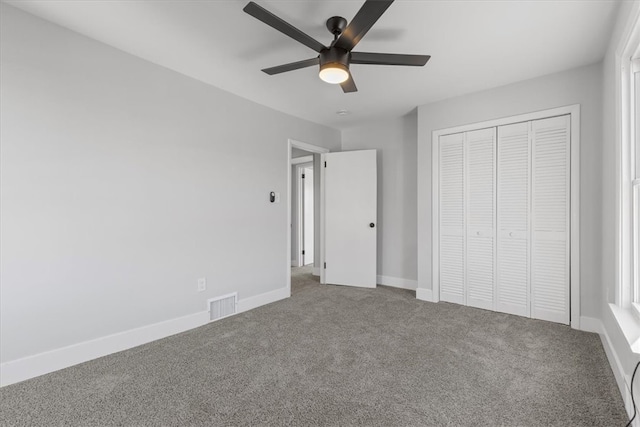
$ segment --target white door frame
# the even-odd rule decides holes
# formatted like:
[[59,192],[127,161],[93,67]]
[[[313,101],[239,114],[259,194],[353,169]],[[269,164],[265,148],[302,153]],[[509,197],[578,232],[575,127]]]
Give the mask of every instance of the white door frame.
[[304,163],[312,163],[313,161],[313,156],[309,155],[311,156],[305,156],[291,159],[291,165],[298,165]]
[[[295,259],[297,266],[304,266],[304,259],[301,252],[304,250],[304,182],[302,178],[303,170],[306,168],[313,167],[313,156],[306,156],[300,159],[310,158],[311,160],[304,163],[295,163],[295,177],[297,185],[296,204],[297,220],[295,225],[296,229],[297,245],[298,249]],[[292,164],[297,160],[299,159],[293,159]]]
[[[306,143],[292,139],[288,139],[287,160],[287,221],[286,226],[287,232],[286,247],[287,245],[286,258],[286,284],[289,297],[291,294],[291,220],[292,204],[291,200],[292,178],[292,165],[309,161],[307,156],[306,160],[292,159],[292,148],[296,148],[313,153],[328,153],[330,150],[326,148]],[[320,254],[320,266],[324,262],[323,255],[323,240],[321,237],[320,242],[321,247]],[[321,195],[323,192],[323,184],[321,181]],[[322,208],[322,199],[321,204],[320,208]],[[322,235],[323,230],[320,231]]]
[[[292,178],[292,183],[295,181],[297,184],[297,196],[296,200],[300,200],[300,169],[297,167],[302,164],[313,164],[313,156],[311,155],[305,156],[291,159],[291,165],[295,172]],[[296,239],[298,246],[298,253],[291,257],[291,267],[300,267],[302,262],[300,253],[299,232],[299,221],[296,224],[291,223],[291,229],[293,233],[294,228],[294,224],[297,228],[295,229],[298,234],[296,234]],[[297,214],[298,220],[299,220],[300,210],[300,203],[295,207]]]
[[439,220],[439,137],[444,135],[481,129],[569,114],[571,115],[570,152],[570,189],[571,193],[570,198],[570,235],[570,316],[571,328],[580,329],[580,216],[580,105],[576,104],[567,106],[476,123],[432,131],[432,259],[432,289],[417,289],[417,298],[435,302],[439,301]]

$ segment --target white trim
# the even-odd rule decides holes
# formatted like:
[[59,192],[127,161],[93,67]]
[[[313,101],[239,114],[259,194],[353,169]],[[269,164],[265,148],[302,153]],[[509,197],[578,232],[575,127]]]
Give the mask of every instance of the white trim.
[[571,122],[570,142],[571,146],[571,200],[570,205],[571,217],[570,262],[571,324],[572,329],[580,329],[580,240],[579,236],[580,202],[580,104],[566,106],[507,117],[432,131],[432,146],[432,299],[435,303],[439,301],[439,210],[439,140],[440,136],[535,120],[570,114]]
[[265,305],[290,297],[290,288],[285,287],[270,291],[250,297],[242,299],[238,301],[238,314]]
[[[581,329],[586,332],[598,333],[600,337],[604,350],[611,368],[626,409],[627,414],[630,418],[633,412],[633,405],[630,392],[630,385],[631,377],[626,375],[617,353],[604,325],[600,319],[587,317],[582,317],[580,321]],[[640,427],[640,419],[637,418],[632,425],[635,427]],[[616,306],[610,305],[611,309],[615,310]],[[615,311],[613,313],[615,318]]]
[[571,215],[570,232],[570,309],[571,327],[574,329],[580,329],[581,312],[580,301],[580,292],[581,288],[580,283],[580,112],[580,104],[569,107],[571,116],[570,141],[570,198],[570,211]]
[[302,163],[295,165],[296,195],[296,221],[294,225],[295,231],[297,251],[295,257],[297,260],[297,266],[304,266],[304,259],[302,253],[304,246],[304,239],[303,237],[304,233],[303,214],[304,216],[303,207],[304,209],[303,203],[304,183],[302,177],[304,167]]
[[608,308],[616,322],[632,353],[640,354],[640,322],[635,314],[635,310],[620,307],[615,304],[608,304]]
[[326,240],[325,239],[325,232],[326,228],[325,223],[325,202],[326,204],[325,192],[326,156],[321,153],[320,160],[320,201],[321,205],[320,214],[320,252],[319,257],[320,261],[319,266],[319,276],[321,284],[326,284],[325,269],[324,267],[326,258],[325,247]]
[[[619,357],[603,323],[600,319],[587,317],[582,317],[580,320],[581,330],[588,332],[598,333],[600,337],[604,350],[611,368],[626,409],[627,414],[630,418],[633,412],[633,405],[630,392],[630,385],[631,377],[626,374]],[[612,309],[612,316],[616,317],[616,308],[620,312],[625,311],[610,303],[608,307]],[[640,419],[634,420],[633,426],[640,427]]]
[[615,378],[626,408],[627,406],[627,390],[624,370],[610,338],[602,325],[601,324],[602,332],[600,335],[601,341],[606,355]]
[[201,326],[209,322],[209,311],[202,311],[193,314],[113,334],[76,344],[7,362],[0,365],[0,385],[3,386],[22,381],[91,360],[176,334]]
[[312,161],[302,162],[295,165],[296,193],[296,214],[297,220],[295,225],[296,231],[297,252],[295,256],[297,260],[297,266],[304,266],[304,259],[302,252],[304,249],[304,183],[302,177],[305,168],[309,168],[313,169],[313,156],[306,156]]
[[[626,148],[623,143],[624,138],[630,130],[629,126],[630,112],[624,110],[625,96],[629,96],[629,86],[625,89],[625,85],[630,84],[630,73],[625,73],[624,67],[629,65],[630,56],[639,51],[631,52],[631,46],[640,44],[640,25],[636,25],[640,17],[640,2],[635,1],[626,16],[619,18],[625,20],[621,34],[614,47],[614,82],[615,86],[614,101],[614,188],[615,194],[614,217],[614,268],[615,280],[614,284],[615,304],[607,304],[606,297],[604,308],[603,317],[609,314],[613,317],[612,321],[623,335],[632,352],[639,353],[637,337],[640,330],[638,326],[638,320],[635,316],[634,310],[629,307],[631,296],[624,293],[630,291],[630,287],[625,288],[625,276],[628,272],[623,255],[627,249],[625,239],[626,212],[630,212],[630,205],[625,207],[623,195],[624,187],[623,173],[631,171],[625,171],[623,160]],[[632,415],[632,406],[629,389],[630,378],[626,375],[615,347],[605,329],[601,339],[626,407],[628,415]],[[633,426],[640,426],[640,419],[636,416]],[[625,104],[630,106],[630,101]]]
[[622,142],[630,139],[632,126],[629,108],[631,104],[630,100],[631,78],[630,68],[632,55],[637,53],[637,47],[640,43],[640,25],[636,25],[640,18],[640,2],[635,2],[629,14],[615,51],[615,146],[615,245],[614,249],[615,269],[615,304],[629,309],[632,297],[631,292],[631,260],[624,255],[631,254],[631,243],[629,235],[631,210],[630,201],[623,197],[624,193],[629,190],[627,180],[631,178],[629,170],[631,163],[624,164],[623,159],[630,155],[630,148]]
[[417,280],[408,279],[393,277],[389,276],[377,275],[377,284],[393,287],[411,290],[416,290],[418,284]]
[[324,147],[319,146],[307,143],[292,139],[287,139],[291,144],[291,146],[299,149],[313,153],[328,153],[330,150]]
[[[631,397],[630,388],[631,376],[626,375],[614,346],[606,330],[600,321],[600,338],[619,390],[621,394],[626,411],[629,418],[633,415],[633,403]],[[632,425],[634,427],[640,427],[640,418],[637,416]],[[598,319],[592,319],[598,321]]]
[[[113,334],[45,352],[0,364],[0,387],[26,380],[111,354],[122,351],[202,326],[210,322],[209,310],[199,312]],[[289,289],[285,287],[237,301],[237,314],[286,298],[290,296]]]
[[440,298],[440,294],[439,279],[440,275],[439,268],[439,207],[439,149],[439,133],[437,136],[434,131],[432,134],[432,264],[432,290],[430,301],[435,302],[439,302]]
[[575,108],[579,109],[580,105],[577,104],[532,112],[519,115],[505,117],[479,122],[457,126],[449,128],[434,130],[431,135],[437,135],[439,136],[464,132],[518,123],[525,122],[569,114],[572,114]]
[[313,156],[309,155],[311,156],[305,156],[296,158],[292,158],[291,163],[291,165],[297,165],[303,163],[308,163],[313,162]]
[[[291,267],[290,263],[291,251],[291,216],[292,206],[291,201],[292,175],[291,171],[292,159],[292,149],[293,147],[314,153],[326,153],[330,151],[329,149],[302,142],[292,139],[287,139],[287,201],[286,228],[287,232],[286,241],[286,246],[287,250],[286,255],[286,267],[285,278],[286,282],[287,296],[291,296]],[[324,241],[321,237],[321,257],[323,257],[323,247]],[[321,199],[321,207],[324,202]],[[321,228],[321,236],[323,232]]]
[[421,288],[417,288],[416,291],[416,298],[419,300],[430,302],[439,302],[434,300],[433,293],[431,289]]

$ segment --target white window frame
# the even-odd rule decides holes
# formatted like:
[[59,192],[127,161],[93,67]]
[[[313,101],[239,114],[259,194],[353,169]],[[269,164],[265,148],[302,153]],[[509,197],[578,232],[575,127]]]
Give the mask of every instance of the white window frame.
[[630,208],[631,214],[630,226],[632,230],[632,243],[630,249],[630,261],[632,292],[632,305],[634,313],[640,318],[640,152],[640,112],[640,42],[639,42],[634,56],[630,61],[629,73],[630,91],[630,102],[629,111],[630,115],[629,152],[630,164],[629,168],[630,176]]
[[640,228],[640,222],[638,218],[640,183],[638,173],[640,165],[636,165],[636,143],[640,130],[636,129],[638,122],[636,115],[640,107],[636,105],[635,80],[634,73],[640,71],[640,24],[636,23],[634,28],[629,32],[629,36],[618,57],[619,88],[618,93],[619,122],[618,133],[618,171],[617,175],[618,183],[618,217],[616,255],[616,305],[624,309],[629,309],[640,321],[640,267],[636,261],[640,246],[636,235]]
[[[632,86],[632,58],[640,57],[640,2],[634,2],[628,13],[614,52],[614,65],[615,89],[614,100],[615,114],[614,163],[615,194],[614,217],[615,224],[614,235],[615,240],[614,251],[614,287],[615,299],[608,304],[610,312],[624,336],[633,353],[640,354],[640,305],[633,301],[640,301],[640,290],[635,290],[634,279],[633,252],[634,248],[633,229],[635,221],[633,217],[633,184],[631,167],[634,162],[631,157],[633,148],[632,139],[635,121],[631,94]],[[629,377],[619,382],[623,395],[628,395]],[[621,384],[626,383],[626,389]]]

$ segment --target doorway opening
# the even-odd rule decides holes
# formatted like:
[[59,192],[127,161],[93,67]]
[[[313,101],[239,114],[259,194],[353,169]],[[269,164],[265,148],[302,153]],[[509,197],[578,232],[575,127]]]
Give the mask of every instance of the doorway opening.
[[320,178],[320,155],[330,151],[325,148],[289,139],[288,149],[288,213],[289,235],[287,241],[287,286],[291,296],[291,286],[292,270],[297,281],[303,273],[309,280],[312,276],[320,276],[321,255],[320,222],[321,201]]

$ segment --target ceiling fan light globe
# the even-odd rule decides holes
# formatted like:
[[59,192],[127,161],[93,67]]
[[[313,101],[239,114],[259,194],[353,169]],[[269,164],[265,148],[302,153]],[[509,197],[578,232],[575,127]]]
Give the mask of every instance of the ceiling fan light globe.
[[320,68],[319,75],[320,79],[328,83],[333,84],[339,84],[344,82],[349,79],[349,74],[345,67],[340,64],[326,64]]

